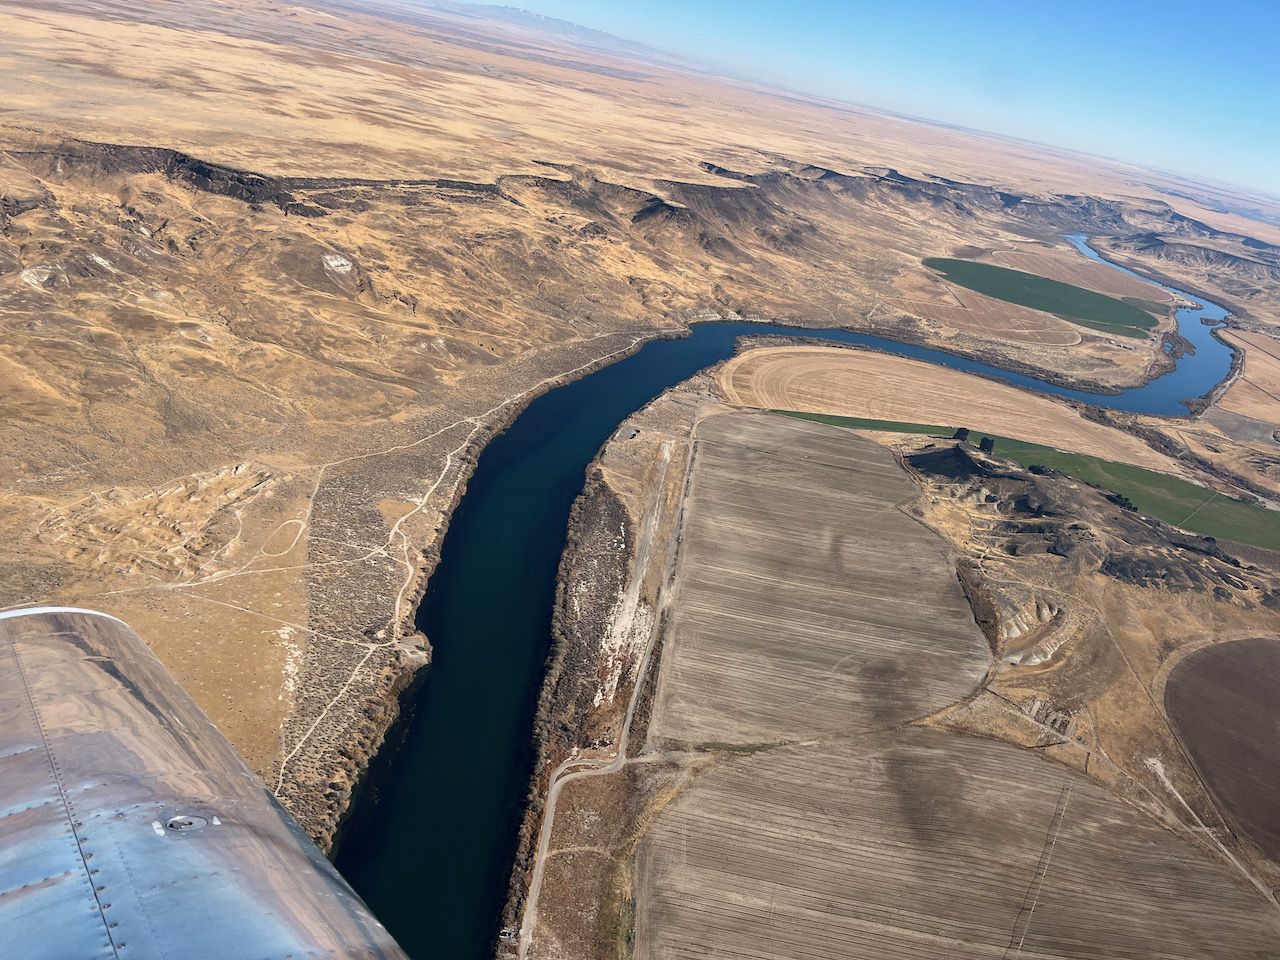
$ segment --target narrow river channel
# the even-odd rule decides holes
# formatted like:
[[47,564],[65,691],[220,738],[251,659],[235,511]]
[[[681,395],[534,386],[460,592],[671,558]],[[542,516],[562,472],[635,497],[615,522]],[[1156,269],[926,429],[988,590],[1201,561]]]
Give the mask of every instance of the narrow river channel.
[[[376,757],[343,833],[335,864],[414,959],[481,960],[490,957],[514,852],[516,830],[531,773],[530,732],[548,646],[556,574],[571,504],[583,485],[585,468],[619,423],[665,389],[732,355],[737,337],[755,334],[802,335],[865,345],[962,370],[990,374],[1033,389],[1123,410],[1172,415],[1187,413],[1180,401],[1206,394],[1229,373],[1231,350],[1211,336],[1201,317],[1221,322],[1227,312],[1210,304],[1179,312],[1180,331],[1197,349],[1179,360],[1175,372],[1114,397],[1074,391],[933,350],[843,331],[805,331],[753,323],[697,324],[686,339],[651,341],[636,354],[534,400],[508,430],[485,447],[443,542],[441,559],[418,612],[418,625],[433,644],[433,661],[416,688],[396,746]],[[1085,255],[1100,259],[1077,236],[1071,239]]]

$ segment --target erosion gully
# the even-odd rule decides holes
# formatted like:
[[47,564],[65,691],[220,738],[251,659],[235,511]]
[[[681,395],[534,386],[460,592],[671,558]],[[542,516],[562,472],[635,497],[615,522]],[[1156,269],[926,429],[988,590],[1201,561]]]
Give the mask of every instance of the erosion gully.
[[[531,730],[549,643],[555,580],[572,502],[583,486],[585,469],[622,420],[669,387],[732,355],[737,338],[754,334],[797,335],[870,347],[969,372],[981,373],[1050,394],[1129,411],[1171,415],[1187,413],[1180,401],[1205,395],[1229,374],[1232,353],[1201,320],[1220,324],[1228,314],[1221,308],[1167,287],[1163,288],[1203,305],[1178,311],[1179,332],[1196,347],[1178,360],[1176,370],[1139,388],[1108,396],[1069,389],[935,350],[846,331],[812,331],[755,323],[712,322],[695,325],[685,339],[651,341],[638,353],[535,399],[507,430],[484,448],[442,545],[441,558],[418,612],[418,625],[433,644],[433,659],[405,703],[404,714],[373,762],[345,825],[335,858],[337,866],[413,959],[487,960],[492,954],[515,851],[516,836],[532,772]],[[1101,261],[1079,235],[1068,238],[1085,256]]]

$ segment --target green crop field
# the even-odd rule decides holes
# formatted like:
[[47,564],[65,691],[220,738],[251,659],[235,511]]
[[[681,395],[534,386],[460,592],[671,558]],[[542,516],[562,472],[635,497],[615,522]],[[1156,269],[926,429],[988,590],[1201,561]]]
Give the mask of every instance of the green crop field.
[[1047,312],[1087,327],[1119,336],[1142,338],[1147,330],[1157,325],[1158,320],[1140,306],[1073,285],[1008,268],[962,260],[929,257],[922,262],[926,267],[942,272],[946,279],[961,286],[1000,300]]
[[1135,297],[1122,297],[1122,301],[1137,307],[1155,315],[1158,318],[1168,317],[1172,308],[1171,304],[1157,302]]
[[957,428],[945,426],[840,416],[779,410],[774,410],[770,412],[799,419],[856,429],[863,429],[902,433],[932,435],[937,434],[951,436]]
[[[976,446],[985,435],[993,438],[995,454],[1028,467],[1038,464],[1127,497],[1139,511],[1190,532],[1280,550],[1280,512],[1246,504],[1196,484],[1155,471],[972,430],[968,439]],[[855,429],[903,433],[949,436],[957,429],[951,426],[916,424],[785,411],[773,411],[784,415]]]

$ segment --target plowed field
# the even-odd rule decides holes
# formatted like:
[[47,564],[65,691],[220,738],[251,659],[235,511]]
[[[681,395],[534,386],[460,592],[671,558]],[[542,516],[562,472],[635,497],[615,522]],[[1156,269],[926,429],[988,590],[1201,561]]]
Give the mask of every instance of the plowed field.
[[640,847],[636,939],[638,960],[703,957],[784,958],[834,957],[897,960],[928,958],[1072,958],[1078,960],[1161,957],[1165,960],[1275,958],[1280,914],[1235,875],[1090,781],[1009,745],[926,730],[912,729],[868,738],[784,749],[746,757],[702,776],[696,786],[664,811]]
[[1280,794],[1275,787],[1280,777],[1280,724],[1276,705],[1280,700],[1280,641],[1264,638],[1214,645],[1191,655],[1174,669],[1165,690],[1165,709],[1199,769],[1224,807],[1246,833],[1269,857],[1280,861]]
[[743,412],[709,418],[698,427],[694,478],[686,507],[679,568],[650,735],[694,742],[772,743],[821,735],[865,732],[932,713],[975,689],[990,662],[987,644],[971,616],[944,540],[896,507],[918,490],[884,447],[836,427]]

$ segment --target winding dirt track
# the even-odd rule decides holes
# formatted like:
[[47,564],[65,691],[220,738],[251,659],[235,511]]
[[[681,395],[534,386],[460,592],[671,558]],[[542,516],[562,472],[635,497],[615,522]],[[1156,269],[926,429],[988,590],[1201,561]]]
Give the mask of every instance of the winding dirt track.
[[718,380],[729,402],[743,406],[971,428],[1179,475],[1179,466],[1132,436],[1086,420],[1067,405],[1021,389],[924,362],[875,353],[827,347],[794,346],[753,349],[732,359],[722,369]]
[[[595,760],[572,757],[564,761],[552,772],[539,840],[518,938],[518,957],[522,960],[528,956],[537,922],[538,903],[553,830],[556,804],[565,785],[575,779],[610,774],[619,770],[630,760],[627,756],[629,734],[644,688],[663,618],[663,612],[671,597],[664,588],[658,602],[658,609],[643,657],[638,668],[615,756],[610,760]],[[663,483],[659,482],[653,486],[653,496],[643,529],[644,534],[638,547],[631,586],[637,594],[645,575],[654,544]],[[672,581],[679,539],[673,534],[669,540],[662,584]],[[694,445],[690,442],[690,454],[686,461],[682,491],[687,491],[694,463]],[[657,756],[631,757],[630,762],[652,762]],[[670,447],[664,444],[665,459],[664,468],[670,463]]]

